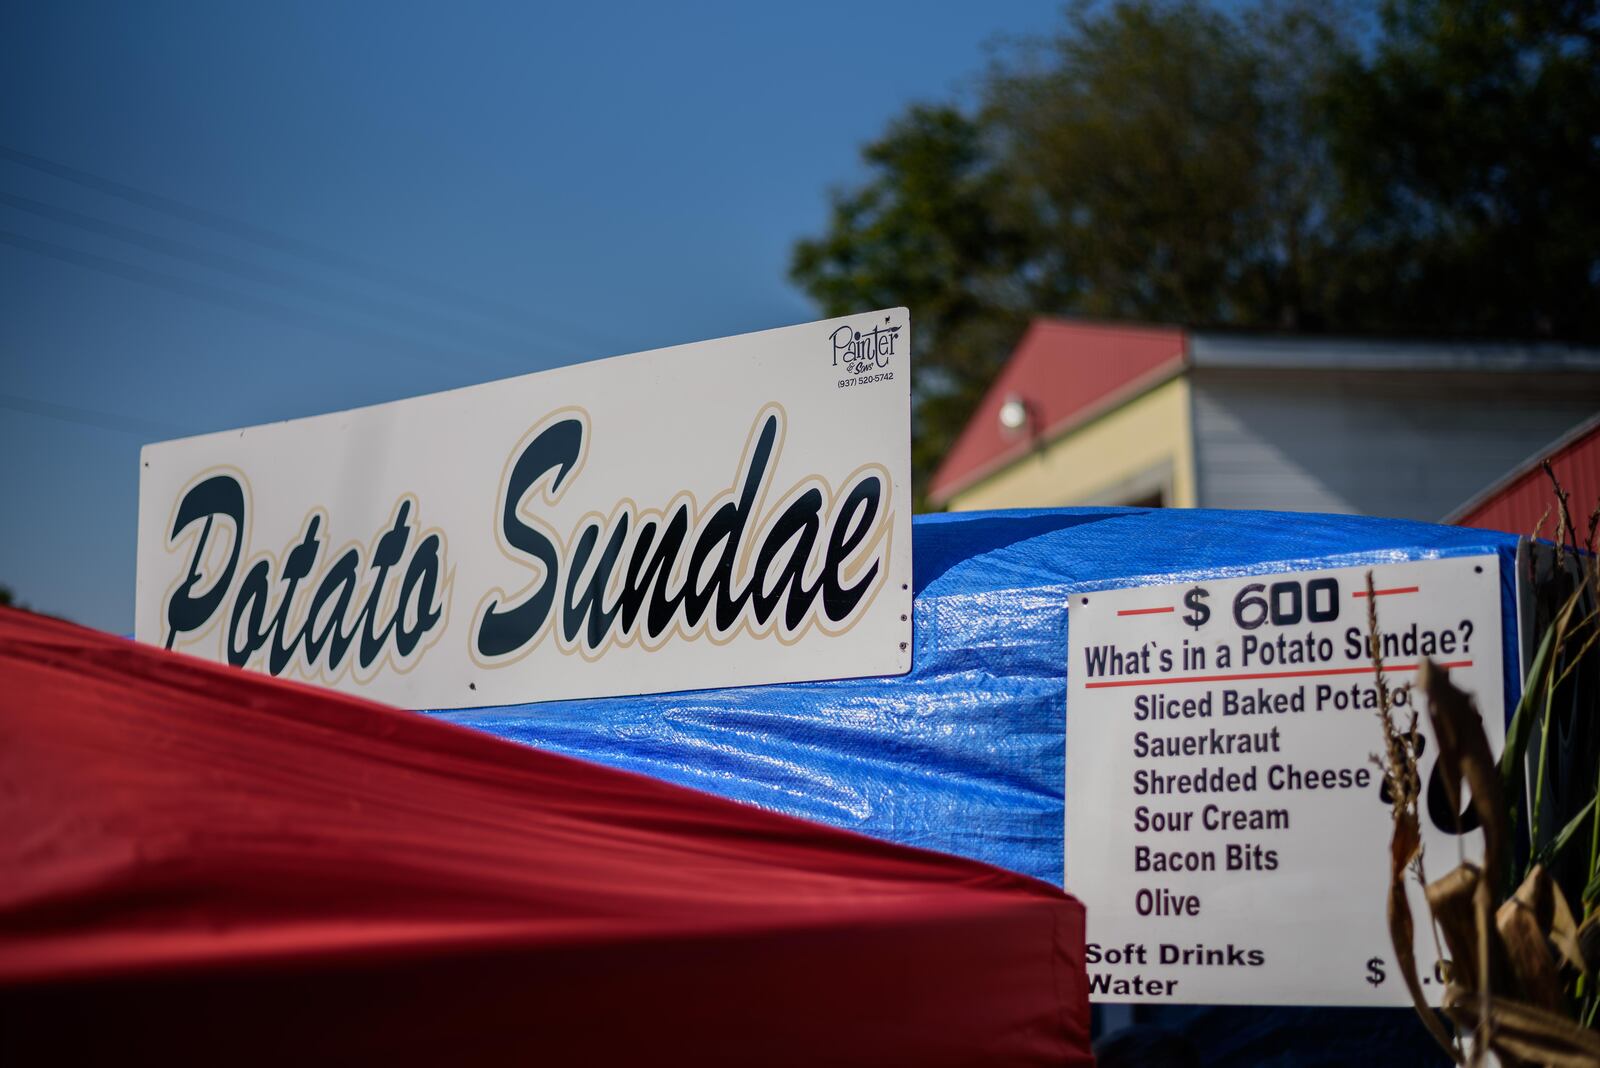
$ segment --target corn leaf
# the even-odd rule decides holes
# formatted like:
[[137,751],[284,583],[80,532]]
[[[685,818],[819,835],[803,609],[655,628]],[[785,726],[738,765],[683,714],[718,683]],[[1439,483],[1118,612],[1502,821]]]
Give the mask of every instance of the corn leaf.
[[1554,839],[1549,842],[1540,850],[1535,863],[1548,867],[1560,851],[1588,819],[1596,804],[1596,798],[1591,797],[1587,804],[1569,822]]
[[1533,716],[1531,709],[1534,703],[1533,695],[1539,691],[1539,681],[1543,676],[1555,634],[1555,627],[1546,630],[1531,666],[1518,703],[1507,731],[1500,766],[1501,775],[1509,796],[1515,797],[1519,792],[1517,788],[1525,765],[1525,757],[1531,731]]

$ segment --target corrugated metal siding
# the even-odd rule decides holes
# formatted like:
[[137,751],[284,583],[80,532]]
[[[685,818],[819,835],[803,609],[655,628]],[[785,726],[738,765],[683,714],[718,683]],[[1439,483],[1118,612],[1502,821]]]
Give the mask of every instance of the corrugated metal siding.
[[1435,521],[1564,430],[1600,409],[1600,374],[1487,375],[1203,370],[1190,371],[1194,402],[1195,453],[1200,506],[1356,513]]
[[[1554,512],[1555,499],[1552,487],[1538,462],[1544,458],[1536,452],[1503,486],[1472,506],[1458,521],[1459,525],[1519,534],[1531,534],[1549,508],[1551,514],[1545,519],[1541,532],[1544,537],[1554,537],[1556,524]],[[1550,450],[1551,467],[1569,496],[1569,510],[1582,538],[1586,530],[1587,518],[1600,500],[1600,422],[1591,422],[1586,431]]]
[[1600,347],[1555,342],[1322,336],[1318,335],[1198,331],[1189,335],[1189,354],[1193,365],[1202,368],[1396,372],[1527,374],[1600,372]]

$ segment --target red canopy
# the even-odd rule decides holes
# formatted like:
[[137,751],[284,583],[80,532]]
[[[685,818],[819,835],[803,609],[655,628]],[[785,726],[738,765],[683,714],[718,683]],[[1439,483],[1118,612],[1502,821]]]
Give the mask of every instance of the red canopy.
[[407,712],[197,661],[25,613],[0,609],[0,1062],[161,1059],[215,1063],[326,1060],[450,1063],[673,1061],[816,1064],[1089,1063],[1082,906],[1053,887],[976,862],[900,847],[516,745]]

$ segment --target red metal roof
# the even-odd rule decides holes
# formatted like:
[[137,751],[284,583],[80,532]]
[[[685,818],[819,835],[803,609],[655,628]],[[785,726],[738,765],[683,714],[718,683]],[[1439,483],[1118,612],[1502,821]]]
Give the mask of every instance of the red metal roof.
[[[1130,398],[1179,369],[1185,360],[1186,336],[1181,328],[1132,326],[1041,319],[1033,322],[937,471],[930,486],[930,497],[938,504],[1028,452],[1033,446]],[[1029,412],[1030,424],[1025,432],[1006,432],[999,422],[1000,408],[1011,398],[1021,400]]]
[[1542,459],[1551,458],[1553,472],[1569,495],[1569,510],[1581,540],[1587,529],[1587,518],[1600,500],[1600,415],[1574,429],[1532,457],[1457,510],[1449,520],[1463,526],[1531,535],[1548,508],[1552,511],[1540,530],[1543,537],[1553,539],[1556,529],[1555,498],[1551,485],[1541,466]]

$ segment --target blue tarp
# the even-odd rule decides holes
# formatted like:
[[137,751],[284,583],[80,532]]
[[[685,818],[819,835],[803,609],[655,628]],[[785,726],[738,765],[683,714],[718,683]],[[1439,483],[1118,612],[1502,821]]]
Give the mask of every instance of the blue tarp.
[[[1516,538],[1499,533],[1395,520],[1345,516],[1190,510],[1074,509],[918,516],[914,523],[914,670],[904,676],[438,712],[441,717],[535,746],[643,773],[779,811],[913,845],[965,855],[1060,884],[1062,880],[1068,598],[1074,592],[1125,585],[1492,553],[1501,559],[1508,710],[1516,699],[1514,577]],[[1285,1052],[1275,1031],[1266,1045],[1239,1054],[1239,1063],[1284,1056],[1282,1063],[1332,1063]],[[1367,1018],[1399,1020],[1385,1011]]]
[[[1057,883],[1062,881],[1068,597],[1072,592],[1139,582],[1181,581],[1262,571],[1347,566],[1440,556],[1501,554],[1508,654],[1515,631],[1511,586],[1516,539],[1492,532],[1359,517],[1246,512],[1079,509],[920,516],[914,524],[914,668],[905,676],[459,710],[435,714],[530,745],[644,773],[765,807],[901,842],[966,855]],[[1508,672],[1508,709],[1516,679]]]

